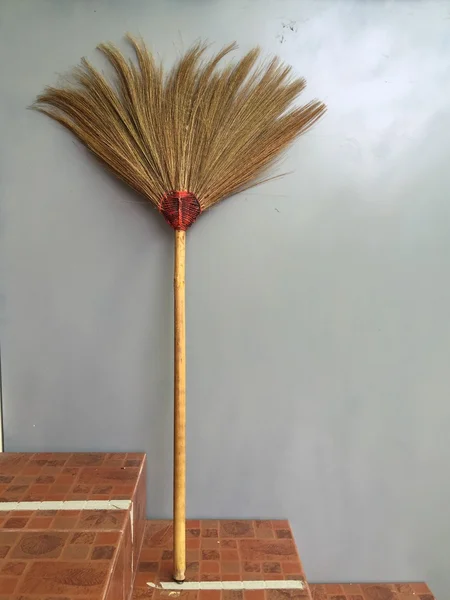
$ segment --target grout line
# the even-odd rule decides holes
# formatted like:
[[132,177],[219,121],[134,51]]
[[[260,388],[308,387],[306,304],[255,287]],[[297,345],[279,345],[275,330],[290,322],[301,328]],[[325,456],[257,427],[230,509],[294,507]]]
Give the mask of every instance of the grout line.
[[124,500],[96,500],[74,501],[41,501],[29,502],[25,501],[21,502],[0,502],[0,511],[12,511],[31,510],[35,511],[44,510],[128,510],[132,504],[132,500]]
[[185,590],[247,590],[270,589],[305,589],[305,585],[303,581],[297,580],[256,580],[254,581],[214,581],[192,582],[185,582],[180,584],[176,582],[160,582],[158,585],[151,582],[146,583],[148,586],[165,590],[169,590],[181,592]]

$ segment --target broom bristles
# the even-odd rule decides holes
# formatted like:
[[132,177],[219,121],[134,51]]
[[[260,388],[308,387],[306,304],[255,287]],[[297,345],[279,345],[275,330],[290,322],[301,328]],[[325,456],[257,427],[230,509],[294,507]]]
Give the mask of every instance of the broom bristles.
[[199,43],[190,48],[166,76],[142,41],[127,35],[138,61],[127,61],[115,46],[106,42],[97,47],[110,61],[115,71],[115,81],[111,84],[85,58],[73,72],[76,85],[64,87],[48,87],[36,100],[32,107],[55,119],[71,131],[113,172],[160,209],[167,194],[176,191],[189,191],[198,202],[198,212],[207,209],[223,198],[259,183],[267,178],[267,170],[294,139],[307,130],[324,114],[326,106],[317,100],[300,107],[293,107],[293,103],[305,86],[305,80],[292,77],[290,68],[275,58],[269,63],[257,65],[260,52],[258,48],[252,49],[238,63],[218,69],[219,62],[235,48],[236,44],[230,44],[209,60],[204,59],[206,44]]

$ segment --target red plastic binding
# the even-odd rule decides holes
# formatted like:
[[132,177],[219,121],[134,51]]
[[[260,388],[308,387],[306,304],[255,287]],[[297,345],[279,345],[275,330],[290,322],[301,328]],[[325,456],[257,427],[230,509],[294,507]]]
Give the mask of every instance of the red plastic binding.
[[159,209],[167,222],[173,229],[186,231],[195,221],[201,212],[201,207],[195,195],[187,191],[172,191],[165,194],[163,198]]

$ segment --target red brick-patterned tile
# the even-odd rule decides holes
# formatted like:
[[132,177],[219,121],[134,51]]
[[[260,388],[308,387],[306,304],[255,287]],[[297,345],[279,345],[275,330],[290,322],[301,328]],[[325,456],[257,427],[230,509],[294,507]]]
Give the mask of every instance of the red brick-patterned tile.
[[[237,561],[221,561],[220,564],[221,573],[224,574],[230,573],[234,573],[239,574],[241,569],[241,564]],[[236,579],[240,579],[239,575]]]
[[26,527],[28,520],[27,518],[19,517],[11,517],[5,521],[4,526],[3,524],[3,529],[22,529]]
[[[221,591],[219,590],[201,590],[198,596],[199,600],[221,600]],[[251,600],[261,600],[259,599],[248,599]]]
[[222,545],[221,544],[220,555],[220,559],[223,561],[238,561],[239,559],[239,554],[237,550],[227,549],[222,549]]
[[[435,600],[425,583],[405,583],[391,583],[331,584],[312,584],[309,586],[311,591],[312,600]],[[425,594],[421,594],[418,590],[427,591]]]
[[220,521],[220,536],[224,538],[233,537],[241,539],[248,538],[255,538],[255,530],[254,525],[252,521]]
[[96,530],[122,530],[124,525],[125,520],[128,516],[128,511],[116,510],[84,510],[76,525],[77,529],[85,530],[89,529]]
[[272,520],[271,522],[273,526],[274,529],[290,529],[290,524],[288,520],[281,520],[277,519],[279,520]]
[[276,533],[276,537],[280,539],[292,539],[292,537],[293,537],[291,532],[290,529],[278,529],[274,532]]
[[0,569],[0,573],[3,575],[19,576],[23,573],[27,565],[27,562],[15,561],[7,561],[2,565]]
[[14,577],[9,577],[5,576],[5,577],[0,575],[0,590],[4,593],[13,593],[16,589],[18,581],[18,579]]
[[420,582],[416,582],[414,583],[410,583],[410,585],[413,591],[413,593],[418,594],[429,594],[431,593],[429,587],[424,583]]
[[217,561],[201,561],[200,568],[200,572],[201,574],[214,573],[219,573],[220,571],[220,563]]
[[88,597],[100,597],[107,581],[108,573],[108,564],[103,562],[84,564],[75,567],[73,562],[58,561],[56,562],[34,562],[27,571],[18,589],[19,592],[38,594],[69,594],[73,593],[74,589],[85,589]]
[[238,545],[241,557],[245,560],[253,561],[256,560],[264,560],[273,561],[280,560],[291,561],[297,559],[297,552],[294,544],[292,540],[287,540],[286,539],[269,541],[265,540],[239,540]]
[[72,544],[65,547],[62,553],[62,558],[66,560],[86,560],[91,552],[91,546],[85,545]]
[[283,561],[282,564],[282,569],[283,573],[288,574],[297,574],[302,573],[302,569],[301,565],[299,561],[290,561],[292,562]]
[[354,595],[357,594],[361,594],[361,586],[358,584],[348,583],[350,584],[340,584],[342,588],[342,591],[346,594]]
[[262,566],[263,566],[263,572],[266,573],[280,573],[282,572],[281,567],[281,563],[279,562],[275,562],[271,561],[273,562],[264,562]]
[[257,573],[261,572],[262,565],[258,562],[254,562],[244,561],[243,564],[243,570],[244,572],[253,573]]
[[61,554],[64,547],[67,541],[68,534],[63,532],[57,532],[52,530],[48,532],[36,532],[24,533],[20,538],[10,555],[10,558],[30,559],[41,558],[58,558]]
[[235,539],[221,539],[220,542],[221,548],[224,549],[237,549],[237,540]]
[[290,590],[282,590],[273,589],[269,590],[266,590],[266,600],[298,600],[302,599],[307,600],[309,599],[309,594],[307,590],[296,589]]
[[[47,529],[52,525],[54,518],[52,517],[36,517],[30,519],[27,524],[27,529],[36,529],[38,530]],[[40,513],[36,513],[34,514],[38,514]]]
[[[220,543],[217,537],[206,537],[198,540],[195,540],[199,544],[202,549],[216,549],[218,548]],[[190,539],[192,540],[187,540],[191,542],[195,541]]]
[[192,520],[188,519],[186,522],[186,528],[200,529],[201,520]]
[[265,600],[265,594],[264,590],[245,590],[244,593],[244,600]]
[[237,590],[224,590],[222,594],[222,600],[243,600],[243,591]]
[[200,537],[200,529],[198,528],[187,528],[186,531],[186,537],[188,538],[192,538],[192,537],[196,538]]
[[220,559],[220,555],[218,550],[214,549],[208,550],[210,549],[203,549],[201,552],[201,560],[203,561],[214,560],[216,561]]
[[201,530],[201,536],[204,538],[218,538],[218,530],[214,528],[207,528]]
[[121,538],[121,533],[116,531],[107,531],[105,532],[100,532],[95,535],[95,545],[118,545]]
[[[130,511],[65,511],[44,510],[40,511],[0,511],[0,600],[23,600],[76,600],[95,600],[108,590],[105,600],[120,600],[131,590],[132,576],[132,562],[137,567],[137,553],[133,561]],[[120,492],[123,498],[133,499],[134,552],[138,553],[145,526],[145,484],[144,455],[116,455],[112,461],[109,455],[89,453],[75,455],[46,453],[26,455],[0,455],[0,501],[35,501],[89,499],[112,499],[112,492]],[[150,598],[147,587],[137,596]]]

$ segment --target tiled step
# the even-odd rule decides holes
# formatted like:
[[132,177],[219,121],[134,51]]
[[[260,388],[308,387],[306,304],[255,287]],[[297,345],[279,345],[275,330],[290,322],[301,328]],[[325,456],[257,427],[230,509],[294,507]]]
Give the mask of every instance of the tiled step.
[[98,453],[70,454],[44,454],[0,454],[0,600],[108,600],[124,600],[130,596],[145,527],[145,454],[102,454]]
[[[267,520],[263,521],[188,521],[187,540],[187,580],[188,584],[164,589],[164,583],[171,582],[172,566],[172,525],[170,521],[148,521],[134,587],[133,600],[147,599],[162,600],[178,597],[182,600],[317,600],[435,600],[425,583],[355,584],[308,584],[302,566],[288,521]],[[303,585],[294,589],[288,587],[295,582]],[[227,588],[231,582],[232,589]]]
[[350,583],[344,584],[310,584],[311,591],[313,600],[435,600],[433,595],[428,587],[425,583],[417,582],[409,583],[370,583],[356,584]]
[[311,598],[289,523],[281,520],[203,520],[187,522],[187,586],[181,585],[172,590],[162,589],[165,583],[171,582],[172,568],[172,523],[168,521],[148,521],[134,588],[133,599],[150,598],[157,600],[180,594],[188,594],[188,600],[265,600],[285,600],[289,597],[307,600]]
[[187,521],[187,583],[179,586],[172,583],[172,525],[170,521],[145,521],[145,458],[143,454],[100,453],[62,454],[0,454],[0,600],[124,600],[145,598],[159,600],[291,600],[435,600],[424,583],[378,584],[319,584],[308,586],[288,521],[256,520]]

